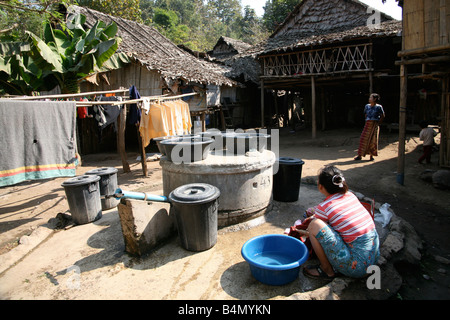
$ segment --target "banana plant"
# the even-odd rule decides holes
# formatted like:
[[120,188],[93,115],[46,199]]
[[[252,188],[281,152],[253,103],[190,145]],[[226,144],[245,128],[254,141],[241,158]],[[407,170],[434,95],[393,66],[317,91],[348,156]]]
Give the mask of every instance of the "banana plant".
[[62,93],[79,93],[79,83],[85,78],[97,72],[103,72],[109,70],[117,69],[130,62],[126,54],[116,52],[121,42],[121,38],[115,37],[118,30],[117,26],[114,22],[108,25],[102,21],[97,21],[92,28],[86,30],[83,26],[87,20],[83,14],[69,15],[65,30],[53,28],[50,23],[45,23],[42,39],[33,33],[28,31],[29,41],[29,51],[25,45],[20,46],[16,43],[3,44],[3,50],[0,46],[0,82],[3,86],[5,92],[17,94],[29,94],[33,91],[48,91],[59,85]]

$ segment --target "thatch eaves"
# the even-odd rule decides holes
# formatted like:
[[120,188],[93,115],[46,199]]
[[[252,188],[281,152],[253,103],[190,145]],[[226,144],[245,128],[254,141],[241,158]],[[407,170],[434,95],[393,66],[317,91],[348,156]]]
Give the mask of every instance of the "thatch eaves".
[[235,78],[240,75],[244,75],[246,79],[258,83],[261,75],[261,68],[257,60],[261,56],[295,51],[318,46],[330,46],[335,45],[349,41],[356,41],[366,39],[393,37],[401,37],[402,31],[402,21],[393,21],[387,21],[382,23],[376,28],[365,26],[356,27],[352,29],[334,33],[313,35],[305,38],[297,38],[294,33],[288,34],[274,38],[269,38],[250,48],[241,54],[236,55],[228,60],[223,62],[230,66],[234,69],[226,75]]
[[217,60],[222,61],[229,58],[233,56],[244,52],[251,47],[251,45],[240,40],[234,39],[229,37],[221,36],[216,44],[212,50],[207,53],[212,57]]
[[257,83],[261,74],[261,68],[257,60],[259,56],[301,50],[306,47],[325,46],[348,41],[355,41],[359,39],[369,39],[379,37],[394,37],[401,36],[402,28],[402,23],[383,13],[380,13],[380,24],[374,25],[368,23],[368,19],[372,14],[367,5],[355,0],[302,0],[269,38],[222,62],[234,69],[226,75],[234,78],[244,75],[246,80],[250,80]]
[[91,9],[75,6],[71,6],[68,12],[80,13],[86,16],[86,25],[91,28],[99,20],[103,21],[108,24],[114,22],[118,25],[118,36],[123,39],[118,50],[125,53],[136,62],[144,66],[149,70],[158,72],[168,85],[179,79],[194,83],[232,86],[237,86],[236,82],[226,77],[223,73],[228,71],[215,64],[197,58],[183,50],[169,40],[152,27],[118,17],[114,17]]
[[401,37],[402,31],[402,22],[394,20],[395,21],[387,21],[379,24],[376,28],[374,27],[364,25],[352,29],[334,33],[313,35],[303,38],[298,38],[292,33],[277,37],[278,38],[270,38],[251,48],[252,53],[258,56],[283,52],[299,50],[304,47],[325,46],[348,41],[355,41],[361,39],[368,39],[382,37]]

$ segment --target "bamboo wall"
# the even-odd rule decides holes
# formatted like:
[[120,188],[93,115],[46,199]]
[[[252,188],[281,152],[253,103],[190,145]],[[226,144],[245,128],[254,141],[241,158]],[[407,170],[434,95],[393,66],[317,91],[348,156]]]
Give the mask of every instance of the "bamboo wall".
[[403,34],[405,47],[404,50],[411,50],[415,49],[435,47],[449,44],[450,26],[450,0],[406,0],[403,5]]
[[105,74],[108,78],[109,84],[100,77],[99,85],[98,86],[92,83],[87,82],[81,83],[81,92],[105,91],[117,89],[121,87],[128,88],[135,84],[141,96],[148,96],[161,95],[162,92],[161,77],[158,72],[151,71],[137,64],[133,63],[125,67],[117,70],[110,71]]

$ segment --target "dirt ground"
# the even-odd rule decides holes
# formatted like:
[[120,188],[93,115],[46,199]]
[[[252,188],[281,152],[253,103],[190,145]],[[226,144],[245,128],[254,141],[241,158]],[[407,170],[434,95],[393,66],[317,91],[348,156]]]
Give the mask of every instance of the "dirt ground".
[[[416,163],[421,154],[421,143],[416,132],[407,133],[405,183],[403,187],[396,182],[398,137],[397,131],[391,133],[383,127],[380,134],[379,155],[372,163],[367,157],[361,161],[354,161],[359,142],[360,128],[348,128],[347,129],[318,132],[316,140],[311,139],[311,131],[303,130],[292,133],[285,129],[280,130],[280,156],[290,156],[304,160],[302,176],[302,183],[314,184],[319,168],[326,164],[333,164],[342,170],[351,189],[373,198],[380,203],[389,203],[396,214],[411,223],[423,240],[424,247],[420,266],[397,265],[404,282],[395,299],[411,300],[416,299],[450,299],[450,293],[450,243],[449,239],[450,221],[450,190],[437,190],[432,184],[420,180],[419,174],[427,169],[436,170],[440,169],[437,165],[438,153],[432,155],[432,164],[422,165]],[[30,181],[7,187],[0,188],[0,256],[18,245],[21,236],[30,234],[40,225],[44,224],[61,212],[68,212],[68,206],[61,183],[68,178],[58,178],[42,181]],[[138,152],[129,151],[128,156],[131,172],[124,174],[119,156],[115,153],[87,155],[82,157],[82,164],[77,170],[77,176],[95,168],[106,167],[114,167],[118,168],[118,183],[122,189],[131,191],[144,189],[148,192],[162,189],[162,172],[158,161],[148,162],[148,177],[143,176],[141,164],[137,159]],[[439,134],[435,140],[439,142]]]

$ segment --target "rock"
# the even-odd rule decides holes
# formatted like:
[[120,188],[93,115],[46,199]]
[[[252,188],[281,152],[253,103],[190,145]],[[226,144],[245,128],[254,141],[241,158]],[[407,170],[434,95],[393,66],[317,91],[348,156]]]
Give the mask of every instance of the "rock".
[[405,248],[396,254],[394,260],[397,261],[402,261],[417,265],[421,259],[421,251],[423,247],[421,238],[417,234],[415,230],[411,224],[400,218],[394,215],[392,218],[390,226],[390,233],[397,232],[396,234],[402,234],[404,242],[403,244]]
[[436,255],[434,257],[436,261],[444,264],[448,264],[446,265],[450,264],[450,260],[446,258]]
[[69,226],[74,224],[72,217],[68,214],[61,212],[57,214],[55,218],[53,218],[49,219],[48,223],[49,227],[50,227],[54,229],[64,229]]
[[428,169],[424,171],[419,175],[420,179],[421,179],[427,182],[431,183],[433,182],[432,177],[436,170],[432,170]]
[[151,251],[170,237],[176,234],[176,229],[175,220],[172,213],[170,215],[170,203],[158,202],[151,202],[129,199],[122,199],[118,206],[118,211],[127,253],[137,256],[141,256]]
[[398,252],[402,249],[404,248],[404,243],[402,238],[398,233],[394,234],[395,233],[392,233],[388,234],[380,249],[380,255],[387,260],[389,260],[393,253],[397,253]]
[[450,170],[439,170],[432,174],[432,181],[435,188],[442,189],[450,189]]

